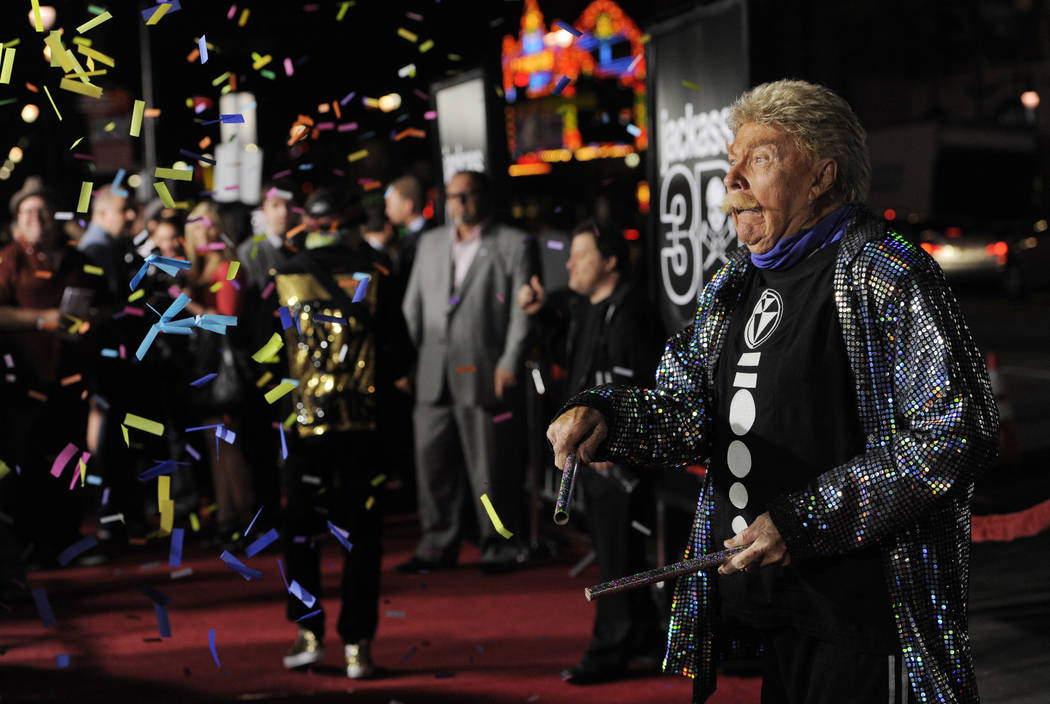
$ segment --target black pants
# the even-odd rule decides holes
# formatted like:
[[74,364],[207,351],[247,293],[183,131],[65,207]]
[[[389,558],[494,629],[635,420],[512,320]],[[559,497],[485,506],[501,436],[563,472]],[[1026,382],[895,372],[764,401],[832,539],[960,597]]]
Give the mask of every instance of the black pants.
[[761,704],[880,704],[916,704],[908,682],[901,654],[877,654],[854,651],[840,645],[818,640],[791,628],[784,628],[762,633],[765,646]]
[[[319,601],[308,609],[296,596],[288,595],[287,616],[291,622],[321,607],[320,539],[337,546],[344,557],[340,590],[341,604],[338,631],[345,644],[374,638],[377,629],[381,559],[381,485],[372,487],[372,481],[379,473],[376,457],[380,449],[375,434],[370,432],[345,432],[295,440],[289,448],[285,545],[289,584],[294,579]],[[299,623],[323,639],[325,630],[324,611]],[[349,533],[347,540],[354,546],[348,553],[331,534],[327,525],[328,520]]]
[[[606,581],[645,570],[645,536],[631,525],[633,521],[646,521],[644,507],[651,504],[652,484],[619,467],[603,476],[587,465],[579,469],[578,477],[587,501],[587,520],[601,579]],[[583,659],[583,664],[595,667],[625,667],[633,654],[660,648],[663,640],[655,604],[648,589],[636,589],[597,599],[592,639]]]

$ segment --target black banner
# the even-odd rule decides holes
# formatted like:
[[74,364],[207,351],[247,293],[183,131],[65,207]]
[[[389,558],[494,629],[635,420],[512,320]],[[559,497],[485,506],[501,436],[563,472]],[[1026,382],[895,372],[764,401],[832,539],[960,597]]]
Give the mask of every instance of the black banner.
[[722,179],[727,172],[726,145],[733,140],[728,127],[728,105],[749,86],[746,1],[728,0],[696,9],[650,28],[651,39],[647,46],[648,83],[650,116],[649,179],[652,196],[650,231],[653,235],[652,278],[655,297],[668,330],[676,330],[692,321],[702,284],[725,262],[726,252],[739,245],[731,218],[718,209],[726,193]]

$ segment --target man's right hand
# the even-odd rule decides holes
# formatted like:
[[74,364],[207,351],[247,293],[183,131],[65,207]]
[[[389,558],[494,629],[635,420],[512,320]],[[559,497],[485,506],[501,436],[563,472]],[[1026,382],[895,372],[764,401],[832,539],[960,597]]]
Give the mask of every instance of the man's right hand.
[[519,289],[517,296],[517,304],[520,309],[528,315],[532,315],[539,311],[545,304],[546,298],[544,289],[537,275],[533,275],[528,283],[522,285]]
[[600,412],[593,408],[584,406],[577,406],[560,415],[548,428],[547,437],[553,446],[556,466],[564,467],[568,455],[575,449],[578,453],[578,457],[581,462],[592,463],[599,447],[606,437],[608,429],[604,418]]

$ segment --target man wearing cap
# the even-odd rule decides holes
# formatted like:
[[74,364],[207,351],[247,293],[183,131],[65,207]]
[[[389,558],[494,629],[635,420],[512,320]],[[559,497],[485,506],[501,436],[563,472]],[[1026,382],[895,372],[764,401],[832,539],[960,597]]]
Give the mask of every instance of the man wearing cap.
[[784,80],[756,86],[729,106],[730,144],[724,205],[744,246],[731,252],[700,295],[694,323],[671,337],[653,382],[644,386],[603,385],[576,395],[547,432],[560,462],[577,446],[582,461],[623,460],[670,467],[709,464],[686,556],[743,548],[717,570],[684,576],[675,590],[665,669],[694,677],[694,702],[704,702],[714,690],[718,659],[764,651],[762,702],[901,704],[921,701],[976,704],[979,700],[967,624],[970,506],[975,479],[996,457],[999,419],[984,363],[937,262],[864,206],[872,174],[865,131],[847,103],[830,89],[802,81]]
[[[36,546],[29,560],[45,564],[80,535],[77,502],[57,484],[69,485],[69,469],[61,477],[66,481],[56,483],[49,470],[55,457],[69,442],[83,448],[87,409],[81,398],[90,371],[88,350],[69,329],[76,326],[76,319],[61,312],[65,295],[67,307],[76,298],[78,318],[86,318],[91,297],[98,292],[99,279],[84,272],[88,261],[65,241],[55,224],[52,194],[39,177],[31,176],[10,201],[14,241],[0,251],[0,348],[8,381],[0,387],[0,447],[4,448],[3,462],[22,471],[4,479],[3,510],[15,519],[15,529],[20,539]],[[79,373],[84,381],[61,383]]]
[[288,580],[302,586],[289,591],[287,617],[298,624],[298,638],[282,661],[288,669],[316,664],[324,657],[325,613],[305,616],[320,609],[321,583],[318,540],[323,537],[345,543],[338,632],[343,643],[347,677],[366,678],[373,673],[371,648],[378,622],[384,449],[379,440],[376,409],[379,397],[392,391],[395,381],[408,375],[411,363],[411,347],[394,291],[377,266],[375,250],[362,239],[359,228],[364,216],[359,198],[340,186],[315,190],[305,205],[308,226],[307,247],[277,270],[276,285],[279,302],[289,310],[284,346],[290,375],[299,385],[291,393],[295,416],[288,447],[286,549]]

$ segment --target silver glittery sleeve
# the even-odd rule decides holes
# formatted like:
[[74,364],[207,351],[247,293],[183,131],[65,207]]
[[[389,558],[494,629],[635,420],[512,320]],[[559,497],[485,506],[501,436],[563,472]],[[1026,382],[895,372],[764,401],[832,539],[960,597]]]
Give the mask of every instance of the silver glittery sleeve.
[[[780,530],[793,557],[844,553],[912,526],[945,504],[945,496],[966,496],[978,474],[994,459],[998,444],[998,416],[984,362],[961,315],[957,303],[935,262],[916,248],[885,251],[895,243],[891,241],[860,256],[850,274],[867,280],[890,280],[891,287],[864,285],[846,289],[867,292],[854,303],[870,322],[844,331],[848,345],[868,358],[860,373],[871,376],[868,384],[858,383],[859,393],[873,396],[859,399],[861,407],[879,407],[881,417],[895,419],[882,431],[869,426],[866,451],[847,463],[822,474],[804,490],[776,499],[770,506],[771,517]],[[894,277],[886,277],[886,268],[893,268]]]

